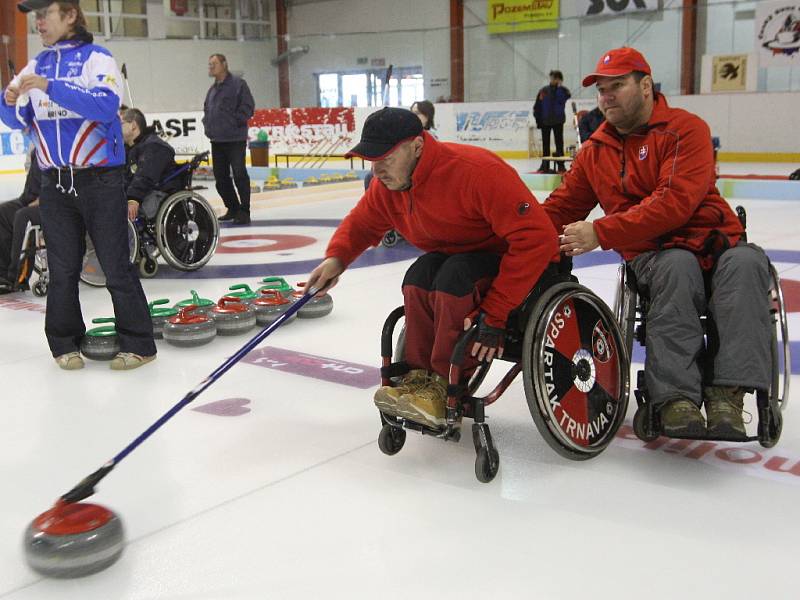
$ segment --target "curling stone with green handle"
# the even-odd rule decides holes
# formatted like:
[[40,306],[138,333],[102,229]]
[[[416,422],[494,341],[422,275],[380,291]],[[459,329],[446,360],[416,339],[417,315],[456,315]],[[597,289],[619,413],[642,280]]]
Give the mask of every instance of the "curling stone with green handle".
[[178,314],[178,309],[166,307],[158,308],[159,305],[169,304],[169,299],[159,299],[148,303],[149,312],[153,326],[154,339],[163,339],[163,326],[169,318]]
[[269,276],[261,280],[264,285],[258,288],[257,292],[260,293],[264,290],[276,290],[288,298],[295,290],[283,277]]
[[192,305],[196,307],[195,313],[204,314],[208,315],[215,305],[215,302],[207,298],[201,298],[195,290],[190,290],[192,297],[178,302],[174,306],[174,308],[181,309],[187,306]]
[[241,302],[239,298],[229,296],[225,296],[220,299],[217,305],[212,309],[211,314],[215,322],[218,335],[234,335],[245,333],[256,326],[256,311],[250,306]]
[[86,357],[93,360],[103,361],[112,360],[120,350],[120,345],[118,336],[114,325],[115,319],[110,317],[108,318],[96,318],[91,321],[96,324],[109,323],[111,324],[89,329],[81,341],[81,353]]
[[217,330],[215,322],[210,316],[199,311],[199,307],[191,304],[180,309],[177,315],[169,318],[163,328],[163,339],[169,343],[181,347],[191,347],[203,345],[212,341],[217,336]]
[[[297,312],[297,316],[302,319],[307,318],[317,318],[327,316],[333,309],[333,302],[332,297],[326,293],[320,297],[316,296],[303,305]],[[298,290],[292,294],[296,301],[304,295],[304,290]],[[299,282],[297,285],[302,288],[306,285],[305,282]]]
[[239,284],[236,284],[229,287],[230,292],[226,293],[224,297],[231,297],[239,299],[243,304],[250,304],[255,299],[259,297],[259,295],[257,291],[252,290],[249,285],[243,283]]
[[[293,299],[287,297],[282,294],[276,289],[262,289],[261,296],[250,305],[254,308],[258,325],[262,326],[271,324],[281,316],[293,303]],[[289,322],[295,319],[296,315],[295,313],[285,322]]]

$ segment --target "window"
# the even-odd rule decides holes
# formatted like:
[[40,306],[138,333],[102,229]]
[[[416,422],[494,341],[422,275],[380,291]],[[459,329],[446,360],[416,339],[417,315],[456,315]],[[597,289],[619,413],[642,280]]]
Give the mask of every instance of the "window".
[[245,40],[265,39],[269,33],[269,17],[268,0],[164,0],[164,12],[167,21],[166,34],[168,38],[232,39]]
[[[318,104],[322,107],[349,106],[384,106],[383,90],[386,71],[382,69],[365,71],[317,74]],[[391,106],[409,106],[416,101],[424,99],[424,81],[421,67],[393,69],[389,85],[388,96],[385,104]]]

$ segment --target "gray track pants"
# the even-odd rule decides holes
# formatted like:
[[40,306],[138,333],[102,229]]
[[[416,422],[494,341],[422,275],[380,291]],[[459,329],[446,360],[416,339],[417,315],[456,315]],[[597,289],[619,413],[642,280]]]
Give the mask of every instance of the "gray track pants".
[[[703,273],[694,255],[686,250],[676,249],[644,253],[629,263],[636,276],[638,288],[646,292],[650,299],[650,307],[647,315],[645,379],[650,398],[657,404],[678,398],[686,398],[701,406],[703,384],[765,389],[769,388],[771,371],[771,343],[768,292],[770,280],[767,257],[757,245],[741,243],[723,254],[711,276],[711,295],[706,299]],[[702,366],[698,360],[706,347],[699,315],[707,312],[713,317],[719,336],[719,348],[713,360]]]

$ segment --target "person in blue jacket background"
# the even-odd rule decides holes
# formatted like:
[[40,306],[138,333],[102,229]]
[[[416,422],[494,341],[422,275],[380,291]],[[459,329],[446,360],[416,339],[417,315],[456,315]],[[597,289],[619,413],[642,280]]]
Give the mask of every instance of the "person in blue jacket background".
[[[565,107],[567,101],[571,96],[570,91],[562,85],[563,81],[563,74],[558,70],[553,70],[549,72],[550,81],[549,85],[541,88],[537,94],[533,109],[533,113],[537,128],[541,129],[543,144],[543,157],[550,156],[550,133],[553,133],[556,149],[554,153],[558,156],[564,156],[563,128],[566,120]],[[552,172],[548,160],[544,159],[538,170],[545,173]],[[557,170],[562,173],[565,169],[564,162],[556,161]]]
[[125,146],[118,114],[122,93],[122,77],[110,52],[94,44],[78,0],[24,0],[17,5],[22,12],[35,11],[35,23],[45,49],[27,64],[4,91],[0,109],[0,118],[9,127],[28,130],[35,144],[37,161],[42,171],[40,206],[50,274],[45,330],[50,349],[59,367],[69,370],[82,368],[84,364],[79,352],[81,340],[86,330],[81,311],[78,289],[87,233],[94,244],[113,304],[121,350],[111,362],[111,369],[122,370],[135,368],[153,360],[156,352],[146,299],[134,267],[129,260],[126,198],[124,188]]

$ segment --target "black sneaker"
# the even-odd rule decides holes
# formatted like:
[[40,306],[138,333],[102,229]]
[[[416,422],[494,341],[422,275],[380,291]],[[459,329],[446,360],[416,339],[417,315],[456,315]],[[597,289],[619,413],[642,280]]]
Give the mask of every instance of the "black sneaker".
[[227,210],[224,214],[218,217],[218,221],[231,221],[235,220],[237,216],[237,212],[229,210]]
[[236,225],[251,225],[251,220],[250,216],[249,211],[239,211],[235,217],[233,223]]

